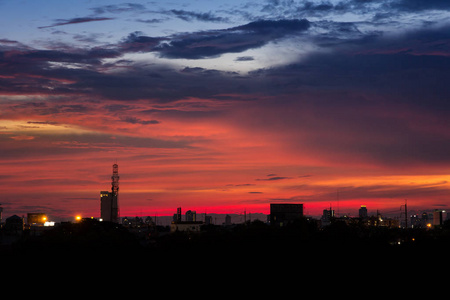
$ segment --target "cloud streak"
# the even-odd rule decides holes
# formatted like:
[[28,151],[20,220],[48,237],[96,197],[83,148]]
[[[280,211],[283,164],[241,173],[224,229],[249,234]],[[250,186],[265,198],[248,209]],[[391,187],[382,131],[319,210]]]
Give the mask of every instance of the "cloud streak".
[[54,24],[46,26],[42,26],[38,27],[39,29],[50,28],[60,26],[76,24],[92,22],[104,21],[113,20],[113,18],[101,17],[82,17],[80,18],[64,19],[60,19],[55,22]]
[[168,11],[168,13],[173,15],[182,20],[187,21],[191,21],[195,20],[205,22],[225,22],[228,20],[225,18],[216,16],[212,13],[210,12],[204,13],[200,13],[191,11],[181,10],[171,9],[173,10]]

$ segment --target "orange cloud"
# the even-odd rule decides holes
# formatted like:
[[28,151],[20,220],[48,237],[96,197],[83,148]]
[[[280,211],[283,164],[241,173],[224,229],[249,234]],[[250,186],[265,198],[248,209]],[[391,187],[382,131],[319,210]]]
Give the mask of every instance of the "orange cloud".
[[36,137],[32,136],[25,135],[21,135],[19,136],[11,136],[10,138],[14,140],[19,141],[32,140]]

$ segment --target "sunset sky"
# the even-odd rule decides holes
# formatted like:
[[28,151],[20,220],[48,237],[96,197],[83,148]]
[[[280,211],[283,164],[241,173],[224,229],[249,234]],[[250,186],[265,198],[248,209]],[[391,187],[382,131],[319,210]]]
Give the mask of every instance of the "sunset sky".
[[227,1],[205,0],[137,1],[0,0],[0,201],[5,217],[43,211],[58,220],[78,214],[96,217],[100,215],[100,191],[111,189],[112,164],[118,162],[120,179],[119,203],[121,216],[152,215],[171,215],[180,207],[200,213],[269,213],[269,203],[304,203],[305,214],[318,215],[331,206],[342,214],[356,215],[360,205],[366,205],[370,214],[381,213],[398,215],[406,200],[411,211],[446,209],[450,203],[450,0],[359,0],[309,1],[295,0]]

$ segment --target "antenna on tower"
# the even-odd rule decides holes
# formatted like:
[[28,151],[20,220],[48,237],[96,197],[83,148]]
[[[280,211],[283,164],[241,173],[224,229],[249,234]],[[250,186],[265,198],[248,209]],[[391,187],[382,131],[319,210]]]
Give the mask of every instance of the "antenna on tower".
[[116,162],[114,165],[113,163],[113,173],[111,179],[111,196],[112,200],[111,207],[111,211],[112,217],[111,215],[111,220],[115,222],[119,222],[120,217],[118,201],[119,184],[118,165]]

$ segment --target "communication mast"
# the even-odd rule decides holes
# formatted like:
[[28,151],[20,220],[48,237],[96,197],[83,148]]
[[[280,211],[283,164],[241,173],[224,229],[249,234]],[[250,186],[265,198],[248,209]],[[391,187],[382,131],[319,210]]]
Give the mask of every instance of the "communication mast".
[[118,200],[119,183],[118,166],[116,162],[113,166],[113,173],[111,179],[111,192],[105,191],[100,191],[101,213],[101,218],[102,220],[111,222],[118,223],[120,218]]
[[112,205],[112,209],[111,214],[112,214],[111,218],[113,222],[118,222],[120,217],[118,201],[119,184],[118,165],[116,162],[114,165],[113,163],[113,174],[111,178],[111,191]]

